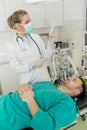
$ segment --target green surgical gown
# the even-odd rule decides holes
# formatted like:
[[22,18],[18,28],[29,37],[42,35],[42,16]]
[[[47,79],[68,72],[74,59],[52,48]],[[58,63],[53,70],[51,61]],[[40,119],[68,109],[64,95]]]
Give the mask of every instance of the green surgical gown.
[[27,103],[22,101],[22,100],[19,96],[19,95],[18,91],[13,93],[9,93],[9,94],[3,96],[2,94],[0,97],[0,130],[20,130],[24,128],[31,127],[35,130],[60,130],[60,128],[68,125],[73,122],[76,118],[77,113],[76,112],[76,107],[71,97],[66,94],[62,92],[55,86],[50,82],[39,82],[33,85],[33,90],[35,95],[35,99],[39,106],[39,108],[34,117],[31,116]]

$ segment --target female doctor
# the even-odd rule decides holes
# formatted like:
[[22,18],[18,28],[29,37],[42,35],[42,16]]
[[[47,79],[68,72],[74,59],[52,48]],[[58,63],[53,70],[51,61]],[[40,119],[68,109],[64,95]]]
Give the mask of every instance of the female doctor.
[[44,44],[40,36],[36,34],[31,34],[32,30],[32,25],[30,17],[28,13],[24,10],[17,10],[19,11],[15,11],[12,15],[8,17],[7,21],[10,28],[15,30],[16,32],[16,34],[14,38],[10,39],[11,43],[9,44],[8,45],[9,50],[8,53],[8,57],[11,68],[17,73],[19,74],[20,80],[20,84],[27,83],[34,84],[36,82],[46,81],[50,81],[50,77],[46,66],[44,64],[45,61],[53,54],[55,46],[52,44],[54,41],[54,37],[50,36],[49,39],[49,43],[46,49],[45,48]]

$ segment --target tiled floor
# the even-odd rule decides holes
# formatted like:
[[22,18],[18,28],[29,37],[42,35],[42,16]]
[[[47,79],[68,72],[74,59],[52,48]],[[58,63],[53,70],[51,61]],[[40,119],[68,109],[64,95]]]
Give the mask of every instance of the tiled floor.
[[86,120],[85,118],[85,121],[81,121],[83,120],[79,117],[78,116],[77,123],[77,124],[67,130],[87,130],[87,112],[85,115]]

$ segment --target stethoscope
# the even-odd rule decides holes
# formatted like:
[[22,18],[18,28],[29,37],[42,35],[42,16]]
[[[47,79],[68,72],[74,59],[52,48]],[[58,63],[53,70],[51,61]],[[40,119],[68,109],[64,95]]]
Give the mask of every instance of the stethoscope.
[[[17,34],[19,33],[16,33],[17,37],[16,35],[16,40],[18,44],[22,51],[26,51],[25,45],[22,37]],[[34,39],[32,38],[30,34],[28,34],[28,35],[35,44],[37,47],[40,55],[41,55],[41,51],[38,45]],[[23,47],[20,45],[19,40],[20,38],[21,40],[24,45]]]

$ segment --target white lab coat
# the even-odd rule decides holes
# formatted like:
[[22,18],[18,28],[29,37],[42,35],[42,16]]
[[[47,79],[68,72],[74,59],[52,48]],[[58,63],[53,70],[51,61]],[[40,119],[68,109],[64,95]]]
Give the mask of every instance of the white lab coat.
[[[16,40],[16,35],[12,40],[10,44],[8,44],[8,57],[11,68],[17,73],[19,74],[20,80],[20,84],[27,83],[34,84],[36,82],[46,81],[50,81],[50,77],[48,73],[47,67],[43,65],[42,67],[38,68],[31,69],[32,66],[29,65],[31,65],[33,60],[36,60],[39,56],[40,58],[40,55],[37,47],[34,42],[33,42],[30,37],[31,48],[30,46],[29,48],[29,46],[25,44],[25,48],[26,50],[24,51],[22,50]],[[44,43],[43,42],[40,36],[36,34],[31,34],[32,38],[35,40],[39,47],[42,53],[42,57],[45,59],[46,59],[52,55],[53,53],[53,49],[50,47],[49,46],[45,49]],[[23,42],[19,40],[21,45],[23,46],[20,46],[24,48],[24,44]]]

